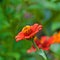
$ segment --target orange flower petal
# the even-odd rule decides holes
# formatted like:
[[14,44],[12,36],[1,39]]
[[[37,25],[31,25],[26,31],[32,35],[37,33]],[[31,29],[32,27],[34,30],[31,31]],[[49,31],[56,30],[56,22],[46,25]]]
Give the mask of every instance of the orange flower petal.
[[25,33],[21,32],[15,37],[17,42],[20,40],[24,39],[24,34]]
[[31,26],[32,31],[34,32],[38,26],[38,24],[33,24],[35,25]]
[[31,47],[31,48],[27,50],[27,53],[35,52],[36,50],[36,48]]

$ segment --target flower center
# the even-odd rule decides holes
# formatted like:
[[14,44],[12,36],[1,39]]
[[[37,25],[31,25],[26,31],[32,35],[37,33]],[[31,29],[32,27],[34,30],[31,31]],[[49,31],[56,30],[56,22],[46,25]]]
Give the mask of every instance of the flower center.
[[22,33],[23,31],[25,35],[27,35],[31,34],[32,30],[31,32],[31,26],[26,26],[22,29]]

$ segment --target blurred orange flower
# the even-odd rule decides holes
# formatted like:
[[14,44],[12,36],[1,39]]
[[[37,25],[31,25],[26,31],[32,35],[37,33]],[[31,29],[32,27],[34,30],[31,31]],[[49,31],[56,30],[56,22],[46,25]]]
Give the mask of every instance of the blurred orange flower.
[[57,33],[56,33],[52,36],[53,38],[54,43],[60,43],[60,32],[59,32]]
[[28,25],[23,28],[21,32],[20,31],[16,37],[15,36],[16,40],[17,41],[24,39],[28,39],[31,38],[40,30],[42,30],[42,25],[35,24],[31,26]]
[[[39,49],[48,50],[49,50],[51,44],[53,43],[52,38],[53,37],[50,38],[46,36],[42,36],[41,39],[39,39],[35,37],[34,40],[36,44]],[[27,53],[35,52],[36,50],[36,49],[33,45],[31,48],[27,50]]]

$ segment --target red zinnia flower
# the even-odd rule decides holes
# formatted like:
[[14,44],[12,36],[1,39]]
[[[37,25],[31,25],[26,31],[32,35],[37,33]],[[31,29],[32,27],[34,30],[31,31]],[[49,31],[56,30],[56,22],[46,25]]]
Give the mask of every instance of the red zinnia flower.
[[23,28],[21,32],[20,31],[16,37],[16,41],[18,41],[24,39],[28,39],[33,37],[38,31],[42,29],[42,25],[35,24],[31,26],[28,25]]
[[[35,38],[34,39],[34,40],[36,44],[39,49],[48,50],[49,50],[50,45],[54,42],[52,42],[52,38],[53,37],[49,38],[46,36],[42,36],[41,39]],[[28,51],[27,49],[27,53],[34,52],[36,51],[36,49],[33,45]]]
[[54,38],[50,37],[50,38],[46,36],[43,36],[40,41],[41,47],[40,48],[44,50],[49,50],[51,44],[53,44],[53,40],[52,39]]

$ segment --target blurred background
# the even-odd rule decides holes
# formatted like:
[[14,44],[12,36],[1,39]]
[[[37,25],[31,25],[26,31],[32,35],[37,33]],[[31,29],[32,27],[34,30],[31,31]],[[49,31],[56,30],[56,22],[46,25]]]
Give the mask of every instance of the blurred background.
[[[60,31],[60,0],[0,0],[0,60],[45,60],[43,59],[38,55],[35,53],[27,54],[27,53],[26,51],[31,47],[32,43],[26,40],[21,40],[23,41],[16,42],[15,37],[19,31],[21,31],[22,28],[26,25],[31,25],[35,23],[38,23],[43,25],[43,29],[45,34],[48,36],[50,36],[57,32],[59,29]],[[52,45],[49,52],[47,52],[48,60],[60,60],[60,44],[55,44],[53,45]]]

